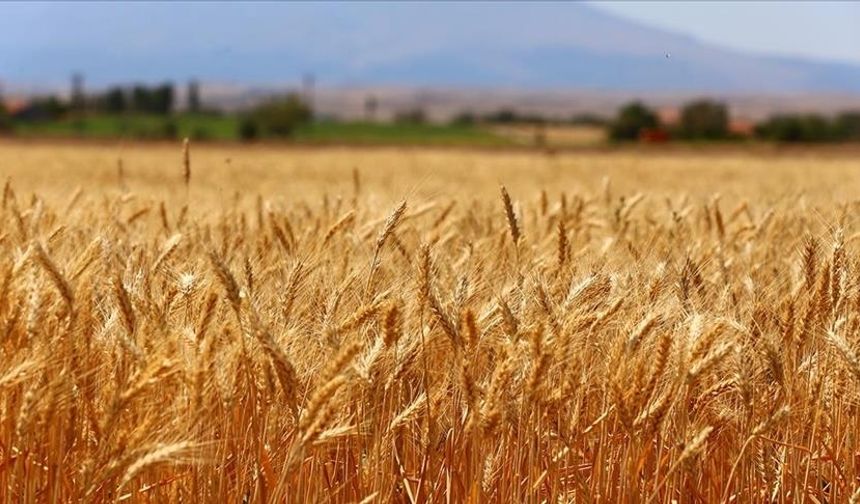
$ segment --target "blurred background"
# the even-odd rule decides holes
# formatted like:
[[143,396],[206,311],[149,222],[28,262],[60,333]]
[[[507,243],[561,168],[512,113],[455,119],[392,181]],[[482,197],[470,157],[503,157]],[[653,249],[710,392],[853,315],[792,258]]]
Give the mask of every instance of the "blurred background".
[[169,139],[187,137],[202,141],[283,142],[318,144],[413,144],[569,148],[627,142],[660,144],[690,142],[840,143],[860,142],[860,2],[773,2],[389,3],[385,2],[245,3],[44,3],[3,3],[0,11],[0,134],[18,137]]

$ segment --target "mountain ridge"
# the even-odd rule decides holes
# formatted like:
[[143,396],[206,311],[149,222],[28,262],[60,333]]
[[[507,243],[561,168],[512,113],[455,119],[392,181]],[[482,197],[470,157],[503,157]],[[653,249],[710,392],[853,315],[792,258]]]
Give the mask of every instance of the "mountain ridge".
[[298,81],[307,73],[330,85],[494,86],[530,88],[568,87],[631,91],[662,90],[717,92],[815,92],[860,93],[860,64],[746,53],[705,43],[692,36],[654,28],[582,3],[544,4],[246,4],[208,4],[55,5],[41,10],[19,8],[18,14],[0,22],[0,79],[10,82],[63,82],[72,71],[81,71],[94,86],[131,80],[198,79],[255,85]]

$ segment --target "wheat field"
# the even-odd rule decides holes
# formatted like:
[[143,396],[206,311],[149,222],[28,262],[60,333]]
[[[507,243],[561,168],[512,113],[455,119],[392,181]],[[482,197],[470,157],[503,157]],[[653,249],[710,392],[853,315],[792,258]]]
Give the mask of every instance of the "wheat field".
[[819,152],[626,151],[558,154],[440,150],[254,148],[164,145],[0,144],[0,173],[6,181],[0,211],[0,497],[6,502],[843,502],[860,500],[860,281],[857,255],[859,163],[850,155]]

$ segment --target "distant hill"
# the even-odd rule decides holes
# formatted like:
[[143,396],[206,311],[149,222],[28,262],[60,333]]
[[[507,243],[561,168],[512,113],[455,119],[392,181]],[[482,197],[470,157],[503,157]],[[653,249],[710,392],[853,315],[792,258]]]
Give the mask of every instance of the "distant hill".
[[781,58],[747,54],[706,44],[690,37],[645,26],[580,3],[425,3],[328,4],[238,3],[178,4],[174,3],[9,5],[0,21],[0,81],[62,84],[73,70],[81,71],[94,86],[116,81],[200,78],[204,80],[251,85],[294,83],[309,72],[328,85],[377,85],[530,88],[570,88],[624,91],[682,91],[763,93],[808,92],[860,93],[860,65]]

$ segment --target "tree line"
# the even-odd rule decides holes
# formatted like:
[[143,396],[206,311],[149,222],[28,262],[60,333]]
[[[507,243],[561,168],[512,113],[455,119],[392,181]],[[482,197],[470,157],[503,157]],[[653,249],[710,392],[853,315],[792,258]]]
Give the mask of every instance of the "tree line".
[[[615,117],[608,125],[608,135],[611,140],[621,142],[656,138],[661,140],[676,139],[687,140],[722,141],[736,139],[744,136],[732,131],[729,112],[725,104],[713,100],[701,99],[683,105],[677,124],[668,125],[662,123],[657,113],[638,100],[623,106]],[[789,143],[794,142],[812,143],[860,141],[860,111],[849,111],[830,117],[819,114],[777,114],[755,125],[752,131],[753,137],[764,140]]]
[[[170,81],[154,85],[137,84],[126,86],[112,86],[101,92],[84,94],[74,87],[70,97],[66,100],[54,95],[34,97],[21,109],[12,114],[5,108],[4,102],[0,98],[0,131],[11,131],[15,123],[51,122],[68,120],[79,122],[87,116],[131,116],[140,115],[160,117],[161,129],[155,133],[157,137],[172,138],[177,136],[178,128],[176,121],[178,114],[224,115],[217,110],[205,107],[202,101],[200,87],[196,80],[188,84],[185,109],[178,111],[175,87]],[[238,136],[244,140],[268,137],[288,137],[299,127],[311,121],[313,116],[312,107],[297,93],[288,93],[280,96],[273,97],[252,108],[235,114],[238,125]]]
[[[662,142],[671,140],[692,141],[728,141],[751,137],[765,141],[811,143],[860,141],[860,111],[850,111],[831,116],[816,114],[777,114],[743,132],[733,131],[729,111],[725,104],[715,100],[701,99],[686,103],[681,109],[677,120],[668,124],[661,120],[658,113],[639,100],[626,104],[609,120],[594,115],[579,115],[564,119],[551,119],[544,116],[503,109],[481,115],[466,111],[454,116],[450,122],[455,125],[466,126],[485,124],[529,124],[539,126],[549,124],[567,124],[605,127],[609,140],[616,142],[643,141]],[[136,114],[163,117],[163,127],[157,134],[168,139],[177,136],[176,116],[177,112],[176,93],[173,83],[166,82],[153,85],[112,86],[102,92],[86,95],[73,93],[68,101],[52,95],[32,99],[24,110],[18,110],[14,116],[6,111],[0,99],[0,131],[12,129],[15,121],[53,121],[82,118],[89,114],[118,115]],[[287,93],[272,98],[252,108],[236,113],[237,135],[242,140],[289,137],[299,128],[313,121],[313,111],[307,100],[298,93]],[[219,111],[204,108],[198,83],[192,80],[188,85],[184,113],[220,115]],[[421,108],[404,109],[393,118],[395,123],[414,124],[428,122],[427,116]]]
[[127,88],[116,86],[110,88],[103,93],[95,96],[88,104],[87,108],[94,111],[109,113],[138,112],[159,115],[168,115],[173,111],[175,103],[175,94],[173,86],[169,82],[155,86],[135,85]]
[[[26,121],[59,120],[73,114],[98,113],[115,114],[129,112],[169,116],[175,108],[175,95],[174,87],[170,82],[154,85],[137,84],[130,86],[112,86],[103,92],[87,95],[73,96],[68,100],[64,100],[54,95],[40,96],[32,98],[24,109],[17,114],[16,118]],[[9,116],[8,111],[2,110],[0,114]]]

